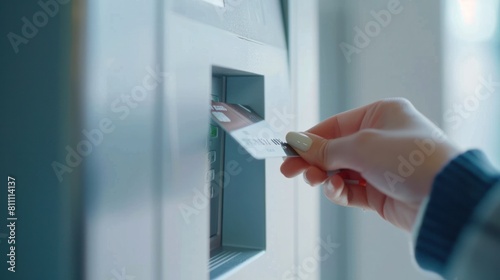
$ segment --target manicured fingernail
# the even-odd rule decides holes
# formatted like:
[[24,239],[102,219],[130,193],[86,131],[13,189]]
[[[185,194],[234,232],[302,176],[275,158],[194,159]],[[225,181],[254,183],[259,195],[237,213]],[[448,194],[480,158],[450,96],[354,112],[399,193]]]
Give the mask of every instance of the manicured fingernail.
[[286,136],[286,141],[293,147],[301,151],[306,152],[309,150],[312,144],[312,139],[310,138],[306,135],[302,133],[293,132],[289,132]]

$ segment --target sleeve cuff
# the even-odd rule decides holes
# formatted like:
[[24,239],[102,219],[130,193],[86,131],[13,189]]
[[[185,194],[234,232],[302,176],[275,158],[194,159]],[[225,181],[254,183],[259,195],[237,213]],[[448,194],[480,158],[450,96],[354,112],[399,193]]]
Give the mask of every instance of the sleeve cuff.
[[488,161],[483,153],[477,150],[472,150],[462,154],[450,162],[435,178],[430,196],[425,210],[416,241],[415,254],[416,260],[422,268],[442,274],[461,231],[468,222],[474,210],[486,193],[500,178],[499,174]]
[[411,238],[413,243],[411,244],[416,244],[418,235],[422,222],[425,211],[426,210],[429,199],[427,196],[422,202],[421,204],[414,223],[413,228],[411,232]]

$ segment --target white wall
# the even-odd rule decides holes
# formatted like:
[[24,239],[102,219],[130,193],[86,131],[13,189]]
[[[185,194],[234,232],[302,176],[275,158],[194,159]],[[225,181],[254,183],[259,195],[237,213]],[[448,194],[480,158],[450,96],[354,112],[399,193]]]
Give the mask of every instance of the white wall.
[[[331,32],[324,28],[321,36],[331,36],[334,32],[338,43],[330,48],[334,54],[331,63],[337,63],[336,68],[330,69],[332,73],[321,73],[323,79],[328,79],[329,74],[339,83],[335,85],[325,85],[321,94],[324,100],[331,103],[331,113],[363,105],[385,97],[400,96],[410,99],[418,109],[438,124],[442,123],[442,92],[441,19],[440,1],[419,1],[401,0],[394,10],[398,11],[385,26],[364,45],[360,45],[359,52],[346,58],[338,44],[344,42],[355,46],[354,40],[356,27],[363,29],[374,20],[371,11],[388,10],[388,4],[392,0],[378,0],[374,1],[353,0],[342,3],[331,11],[337,11],[336,15],[343,18],[333,23]],[[345,224],[333,225],[339,227],[347,227],[345,243],[345,260],[348,268],[345,279],[431,279],[429,275],[425,275],[417,268],[412,255],[409,236],[381,219],[371,212],[365,212],[355,209],[346,209],[345,214]],[[329,46],[326,40],[321,47],[323,54]],[[327,116],[328,106],[323,106],[322,118]],[[335,100],[324,97],[334,94]],[[323,219],[322,223],[329,222]]]
[[[314,51],[318,49],[318,23],[315,19],[317,18],[317,1],[288,1],[288,24],[289,56],[291,71],[291,88],[294,98],[293,103],[296,114],[294,126],[294,130],[300,130],[313,125],[319,121],[318,63],[318,52]],[[322,237],[319,232],[320,226],[320,209],[319,204],[320,192],[316,189],[311,188],[299,177],[283,188],[295,188],[297,210],[295,214],[296,228],[296,253],[294,257],[295,267],[297,273],[295,277],[305,279],[320,279],[320,268],[323,262],[318,259],[315,249],[321,244]]]

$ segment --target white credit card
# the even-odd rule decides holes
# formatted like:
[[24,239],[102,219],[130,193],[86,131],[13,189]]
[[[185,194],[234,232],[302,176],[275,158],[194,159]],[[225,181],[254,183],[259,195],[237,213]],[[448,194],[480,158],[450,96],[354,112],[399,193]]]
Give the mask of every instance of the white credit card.
[[230,135],[251,155],[257,159],[263,159],[271,157],[282,157],[299,156],[288,144],[284,142],[265,120],[258,115],[250,108],[242,105],[219,102],[212,101],[211,108],[211,118]]

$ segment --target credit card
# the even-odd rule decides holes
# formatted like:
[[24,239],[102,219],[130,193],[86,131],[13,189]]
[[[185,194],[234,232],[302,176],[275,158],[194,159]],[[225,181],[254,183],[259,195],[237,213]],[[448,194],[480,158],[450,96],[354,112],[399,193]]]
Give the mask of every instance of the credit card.
[[212,101],[211,108],[211,116],[214,121],[233,138],[251,155],[257,159],[263,159],[273,157],[283,157],[298,156],[291,146],[281,139],[278,135],[267,122],[250,108],[239,104],[231,104],[220,102]]

